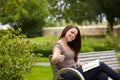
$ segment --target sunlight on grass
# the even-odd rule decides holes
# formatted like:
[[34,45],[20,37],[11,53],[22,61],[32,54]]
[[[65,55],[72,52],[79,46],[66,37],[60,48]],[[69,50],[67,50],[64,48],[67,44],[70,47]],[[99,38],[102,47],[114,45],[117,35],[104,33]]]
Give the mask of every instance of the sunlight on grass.
[[35,62],[48,62],[49,60],[49,58],[43,57],[36,57],[35,60]]
[[50,41],[55,40],[55,41],[59,38],[56,36],[46,36],[42,37],[30,38],[28,39],[33,43],[39,42],[37,43],[41,42],[39,43],[44,43],[49,40],[52,40]]
[[31,71],[31,72],[27,74],[24,76],[24,80],[52,80],[53,78],[53,74],[50,66],[34,66]]

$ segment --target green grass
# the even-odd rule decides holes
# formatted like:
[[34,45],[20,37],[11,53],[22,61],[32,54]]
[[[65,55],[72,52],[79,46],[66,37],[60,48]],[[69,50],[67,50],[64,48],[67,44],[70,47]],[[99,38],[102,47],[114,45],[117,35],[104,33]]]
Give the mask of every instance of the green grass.
[[52,80],[53,78],[53,74],[50,66],[33,66],[32,70],[28,73],[29,74],[24,75],[24,80]]
[[59,38],[56,36],[46,36],[42,37],[30,38],[28,39],[33,43],[38,43],[36,42],[41,43],[45,43],[51,41],[55,40],[53,41],[55,41]]
[[35,60],[35,62],[48,62],[50,60],[48,58],[44,57],[36,57]]

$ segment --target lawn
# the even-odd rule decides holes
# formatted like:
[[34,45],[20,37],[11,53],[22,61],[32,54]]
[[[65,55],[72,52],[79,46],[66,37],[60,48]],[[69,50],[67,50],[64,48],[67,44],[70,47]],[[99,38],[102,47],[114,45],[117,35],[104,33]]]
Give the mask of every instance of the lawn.
[[36,57],[34,58],[35,62],[48,62],[49,60],[49,58],[43,57]]
[[32,70],[28,73],[29,74],[24,75],[24,80],[52,80],[53,78],[53,74],[50,66],[33,66]]
[[45,43],[49,41],[53,41],[52,40],[56,41],[58,38],[57,36],[46,36],[42,37],[30,38],[28,39],[33,43],[37,43],[35,42],[40,43]]

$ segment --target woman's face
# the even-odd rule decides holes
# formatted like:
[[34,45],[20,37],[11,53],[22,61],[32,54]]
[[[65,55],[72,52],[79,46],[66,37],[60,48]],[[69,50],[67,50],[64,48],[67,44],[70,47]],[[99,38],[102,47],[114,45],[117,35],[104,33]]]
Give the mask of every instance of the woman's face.
[[69,42],[73,41],[76,37],[78,33],[78,30],[76,28],[72,28],[70,29],[66,32],[66,33],[65,37],[68,42]]

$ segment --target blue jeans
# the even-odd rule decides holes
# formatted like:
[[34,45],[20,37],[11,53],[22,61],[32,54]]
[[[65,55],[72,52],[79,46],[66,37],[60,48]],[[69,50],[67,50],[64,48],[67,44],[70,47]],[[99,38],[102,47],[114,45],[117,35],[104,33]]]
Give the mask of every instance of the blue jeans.
[[[100,62],[100,66],[85,72],[83,72],[82,67],[74,68],[76,69],[84,76],[85,80],[108,80],[108,76],[112,78],[114,80],[120,80],[120,75],[119,75],[112,69],[104,63],[102,62]],[[74,73],[70,72],[67,73],[63,76],[65,80],[79,80],[79,79]]]

